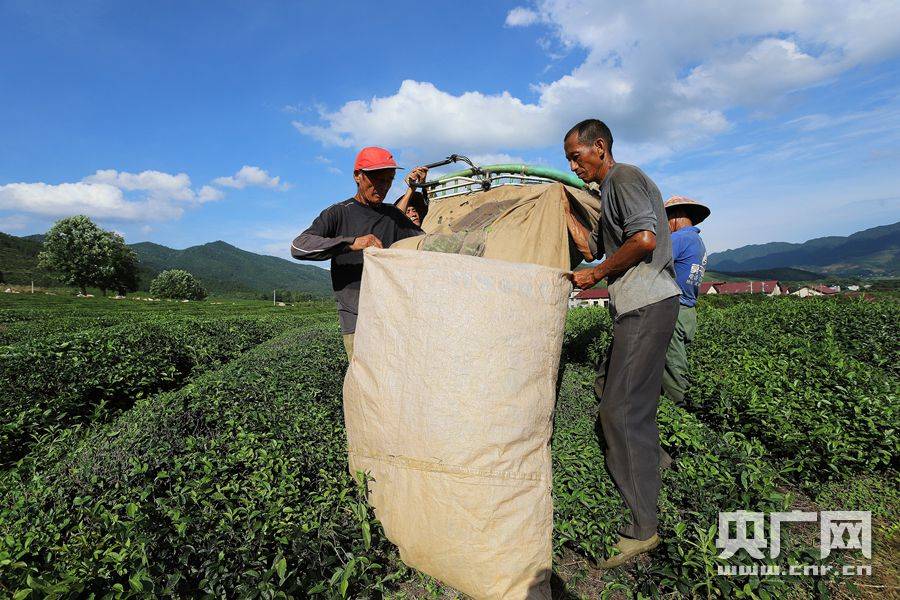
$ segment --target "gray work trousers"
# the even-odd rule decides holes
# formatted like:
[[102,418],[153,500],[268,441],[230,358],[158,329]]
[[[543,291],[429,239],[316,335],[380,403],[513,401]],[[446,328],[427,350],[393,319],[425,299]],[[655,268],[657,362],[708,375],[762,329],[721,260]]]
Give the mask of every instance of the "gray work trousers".
[[661,451],[657,421],[657,411],[667,348],[673,333],[679,308],[679,300],[677,296],[614,317],[613,340],[605,360],[599,371],[595,387],[600,398],[599,417],[606,444],[606,465],[631,514],[631,522],[619,533],[628,538],[645,540],[656,534],[658,522],[658,498],[661,482],[659,471]]

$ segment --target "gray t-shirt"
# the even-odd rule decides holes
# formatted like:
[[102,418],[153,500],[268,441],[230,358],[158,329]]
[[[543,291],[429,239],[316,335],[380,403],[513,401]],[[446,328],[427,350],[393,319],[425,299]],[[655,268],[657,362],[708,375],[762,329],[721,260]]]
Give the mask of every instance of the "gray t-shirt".
[[637,167],[617,162],[609,172],[601,185],[601,218],[590,239],[591,250],[596,259],[605,254],[608,258],[617,252],[627,239],[639,231],[650,231],[656,235],[656,247],[645,259],[618,277],[609,279],[610,309],[613,315],[623,314],[680,294],[680,289],[675,280],[672,246],[662,197],[657,187],[650,178]]

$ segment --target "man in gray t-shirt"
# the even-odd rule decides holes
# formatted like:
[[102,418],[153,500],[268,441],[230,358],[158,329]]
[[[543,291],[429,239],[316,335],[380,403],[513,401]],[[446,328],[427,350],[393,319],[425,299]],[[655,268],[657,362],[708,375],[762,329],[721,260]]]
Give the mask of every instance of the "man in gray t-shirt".
[[595,258],[615,256],[626,242],[636,234],[645,232],[653,235],[656,245],[640,260],[623,272],[617,273],[610,272],[607,277],[610,296],[610,305],[614,315],[623,314],[680,294],[675,278],[671,239],[663,201],[657,186],[636,166],[614,162],[601,183],[601,219],[589,238],[592,252]]
[[601,219],[588,240],[594,258],[607,257],[595,268],[576,271],[573,275],[575,286],[586,290],[605,278],[608,282],[613,329],[613,341],[595,386],[600,397],[600,420],[606,444],[606,465],[631,514],[631,522],[623,529],[616,545],[619,553],[601,564],[602,569],[615,567],[659,544],[657,505],[661,482],[659,472],[661,452],[656,416],[667,347],[675,327],[680,289],[675,281],[670,235],[662,197],[656,185],[637,167],[614,162],[612,151],[612,134],[603,122],[591,118],[574,126],[565,136],[564,149],[572,171],[586,183],[599,183],[601,193]]

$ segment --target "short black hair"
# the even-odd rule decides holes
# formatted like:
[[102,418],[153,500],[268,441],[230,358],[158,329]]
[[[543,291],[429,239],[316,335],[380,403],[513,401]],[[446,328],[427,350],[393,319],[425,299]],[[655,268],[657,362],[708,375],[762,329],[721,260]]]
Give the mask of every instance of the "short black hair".
[[612,152],[613,137],[609,127],[602,121],[598,119],[586,119],[573,126],[564,136],[564,140],[573,134],[577,133],[579,141],[584,144],[591,144],[599,138],[603,139],[607,147],[608,151]]

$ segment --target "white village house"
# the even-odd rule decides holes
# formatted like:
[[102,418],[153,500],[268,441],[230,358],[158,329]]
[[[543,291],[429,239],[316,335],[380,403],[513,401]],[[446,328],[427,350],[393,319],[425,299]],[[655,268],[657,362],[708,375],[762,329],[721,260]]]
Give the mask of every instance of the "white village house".
[[[813,296],[829,296],[838,293],[837,289],[823,285],[805,286],[795,291],[791,291],[787,286],[776,280],[760,281],[728,282],[718,281],[701,283],[699,291],[700,294],[724,294],[728,295],[741,294],[764,294],[768,296],[777,296],[790,294],[802,297]],[[609,293],[607,288],[593,288],[588,290],[573,290],[570,295],[568,303],[569,308],[585,306],[598,306],[607,307],[609,303]]]
[[765,294],[769,296],[775,296],[787,293],[787,288],[777,280],[769,280],[765,281],[725,282],[712,282],[702,283],[700,292],[707,294]]
[[837,294],[838,290],[828,286],[822,285],[815,285],[811,286],[803,286],[790,294],[803,298],[813,296],[829,296]]
[[573,291],[569,299],[569,308],[585,306],[598,306],[607,307],[609,304],[609,293],[607,288],[592,288],[587,290]]

